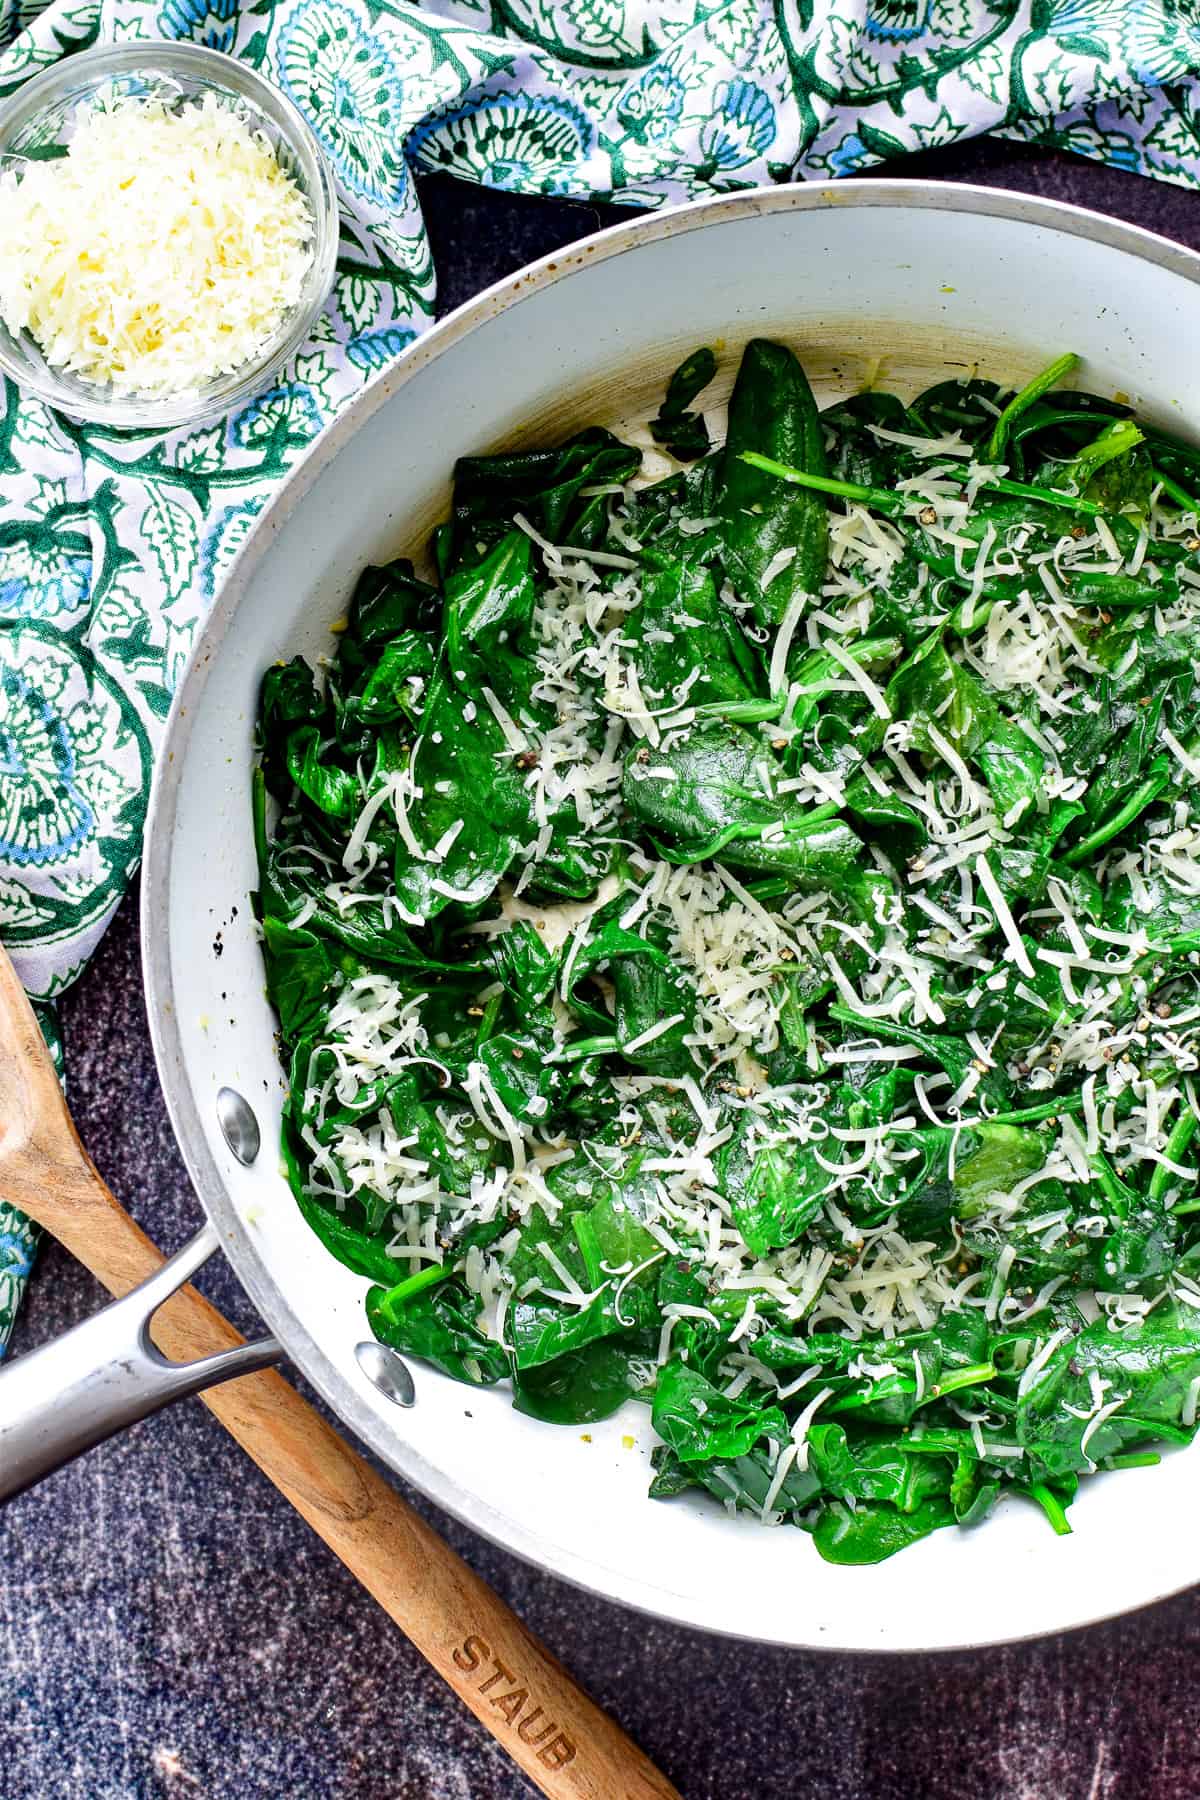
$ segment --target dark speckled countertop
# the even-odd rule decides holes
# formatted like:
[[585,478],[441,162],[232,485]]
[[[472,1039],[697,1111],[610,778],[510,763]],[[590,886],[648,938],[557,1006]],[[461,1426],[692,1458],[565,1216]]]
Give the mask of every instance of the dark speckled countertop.
[[[197,1403],[191,1400],[98,1450],[9,1506],[0,1522],[0,1798],[10,1800],[510,1800],[533,1792],[429,1668]],[[412,1497],[692,1800],[1194,1800],[1200,1792],[1200,1736],[1194,1726],[1200,1600],[1193,1594],[1067,1638],[986,1652],[900,1659],[782,1652],[704,1638],[583,1595],[484,1542]],[[178,1247],[200,1219],[164,1115],[143,1016],[135,904],[130,900],[64,1010],[69,1085],[78,1126],[110,1185],[164,1247]],[[424,189],[445,308],[528,260],[619,216],[592,206],[516,199],[430,180]],[[1007,186],[1089,205],[1200,247],[1200,198],[1134,176],[999,144],[975,143],[907,162],[903,172]],[[13,1349],[19,1355],[97,1307],[98,1286],[53,1245],[43,1253]],[[244,1328],[253,1323],[230,1272],[214,1269],[201,1282]]]

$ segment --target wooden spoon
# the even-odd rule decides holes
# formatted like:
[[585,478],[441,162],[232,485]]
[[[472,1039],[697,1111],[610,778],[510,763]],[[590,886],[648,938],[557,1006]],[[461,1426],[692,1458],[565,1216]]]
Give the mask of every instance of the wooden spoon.
[[[266,1371],[240,1377],[201,1395],[205,1404],[545,1795],[562,1800],[680,1800],[673,1788],[614,1722],[594,1704],[494,1592],[276,1372]],[[79,1140],[35,1017],[8,957],[0,947],[0,1196],[53,1234],[114,1296],[121,1297],[161,1267],[165,1257],[111,1195]],[[164,1355],[188,1361],[232,1348],[244,1341],[224,1317],[190,1286],[165,1301],[153,1318],[152,1335]]]

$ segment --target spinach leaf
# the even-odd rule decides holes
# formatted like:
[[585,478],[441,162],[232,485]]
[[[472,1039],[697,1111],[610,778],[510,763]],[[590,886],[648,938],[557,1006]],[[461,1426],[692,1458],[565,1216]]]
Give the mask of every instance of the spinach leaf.
[[641,603],[629,627],[640,647],[641,690],[658,704],[673,697],[716,708],[754,699],[758,675],[744,638],[728,608],[721,606],[712,569],[695,560],[653,551],[645,556]]
[[516,1372],[513,1383],[513,1403],[516,1411],[557,1424],[589,1423],[608,1418],[628,1400],[642,1393],[646,1384],[643,1373],[653,1346],[646,1335],[637,1345],[643,1354],[639,1359],[633,1347],[635,1340],[629,1333],[616,1338],[598,1338],[549,1362]]
[[649,427],[654,440],[681,461],[690,461],[704,455],[710,447],[709,433],[703,415],[688,410],[693,400],[712,380],[716,372],[716,359],[712,350],[706,347],[695,351],[684,360],[670,377],[660,411]]
[[790,349],[756,338],[747,345],[731,398],[719,501],[726,566],[743,595],[752,602],[760,625],[776,627],[796,599],[819,594],[828,554],[828,522],[825,501],[812,491],[788,488],[742,461],[742,452],[752,451],[810,473],[826,474],[824,443],[819,414],[802,367]]
[[336,965],[327,948],[313,931],[288,925],[268,914],[262,920],[263,952],[268,984],[278,1013],[285,1041],[293,1041],[319,1024],[333,985]]
[[648,1402],[657,1434],[652,1495],[694,1494],[808,1531],[825,1559],[869,1565],[946,1525],[976,1526],[1011,1492],[1033,1501],[1060,1535],[1079,1482],[1095,1470],[1141,1466],[1194,1436],[1200,1369],[1200,1110],[1189,1073],[1200,1061],[1200,456],[1107,398],[1058,388],[1076,360],[1062,355],[1016,394],[981,380],[939,382],[911,403],[871,390],[817,413],[804,371],[786,346],[753,340],[736,374],[726,443],[715,448],[693,403],[716,370],[704,348],[677,368],[651,431],[688,468],[640,486],[641,452],[597,427],[558,444],[463,459],[421,575],[405,558],[364,570],[320,679],[299,658],[264,673],[256,728],[254,908],[286,1072],[283,1161],[300,1214],[329,1253],[364,1280],[367,1324],[385,1342],[474,1387],[503,1382],[529,1417],[578,1426]]
[[941,1527],[954,1522],[954,1509],[948,1498],[937,1496],[925,1501],[912,1512],[901,1512],[886,1504],[856,1504],[852,1511],[846,1503],[835,1500],[823,1507],[813,1531],[816,1546],[824,1560],[843,1565],[869,1565],[882,1561]]
[[527,534],[517,530],[509,532],[482,560],[448,578],[446,585],[445,626],[447,653],[452,671],[460,670],[466,646],[483,655],[496,644],[499,634],[517,632],[529,622],[534,604],[534,589],[530,571],[531,541]]
[[456,1280],[448,1279],[416,1291],[410,1298],[393,1298],[386,1289],[372,1288],[366,1299],[367,1321],[376,1336],[394,1348],[421,1358],[456,1379],[478,1386],[492,1385],[508,1374],[508,1362],[499,1346],[480,1332],[477,1323],[481,1301]]
[[775,1517],[793,1515],[804,1508],[819,1491],[819,1478],[792,1462],[779,1481],[775,1476],[780,1453],[778,1445],[758,1444],[741,1456],[686,1463],[662,1444],[653,1452],[654,1479],[649,1490],[653,1498],[671,1498],[691,1488],[703,1488],[725,1505],[763,1517],[769,1500]]
[[455,467],[453,519],[437,540],[436,548],[443,577],[482,556],[510,530],[518,511],[555,544],[589,545],[598,541],[607,526],[607,511],[590,490],[629,480],[637,471],[641,454],[603,429],[592,428],[579,433],[561,447],[459,459]]
[[1191,1384],[1200,1374],[1200,1344],[1196,1335],[1198,1316],[1188,1308],[1169,1304],[1113,1333],[1103,1318],[1059,1344],[1019,1395],[1016,1417],[1017,1436],[1051,1482],[1065,1474],[1086,1472],[1130,1445],[1158,1437],[1169,1441],[1181,1426]]
[[736,867],[788,873],[803,887],[830,886],[844,882],[859,857],[860,845],[852,830],[818,809],[806,816],[778,797],[771,756],[749,733],[731,725],[712,724],[698,728],[675,747],[652,755],[640,748],[627,754],[622,795],[629,814],[667,846],[666,855],[679,862],[702,862],[719,856]]
[[674,1359],[659,1370],[655,1388],[652,1414],[655,1431],[685,1464],[714,1458],[730,1459],[745,1455],[761,1438],[773,1435],[781,1444],[787,1434],[787,1422],[778,1408],[744,1399],[730,1401],[699,1372]]
[[830,1171],[818,1157],[824,1146],[774,1142],[769,1127],[758,1115],[745,1110],[735,1116],[731,1135],[718,1154],[717,1172],[721,1190],[727,1196],[741,1236],[751,1250],[761,1255],[798,1241],[823,1208],[830,1184]]

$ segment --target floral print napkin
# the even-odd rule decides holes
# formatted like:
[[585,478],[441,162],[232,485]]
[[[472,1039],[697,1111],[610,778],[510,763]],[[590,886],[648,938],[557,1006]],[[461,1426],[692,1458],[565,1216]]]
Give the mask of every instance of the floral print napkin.
[[[5,384],[0,419],[0,933],[32,995],[50,1001],[78,975],[108,925],[138,861],[153,754],[190,641],[230,563],[289,464],[352,395],[403,351],[432,318],[436,285],[412,172],[437,169],[495,187],[653,206],[758,184],[848,175],[874,163],[985,131],[1058,147],[1192,186],[1200,173],[1200,8],[1196,0],[596,0],[51,0],[0,0],[0,100],[54,61],[102,39],[173,38],[206,44],[248,60],[290,95],[324,144],[339,179],[344,224],[335,290],[309,342],[267,391],[217,424],[156,438],[76,424]],[[0,1353],[30,1265],[34,1237],[25,1222],[0,1206]]]

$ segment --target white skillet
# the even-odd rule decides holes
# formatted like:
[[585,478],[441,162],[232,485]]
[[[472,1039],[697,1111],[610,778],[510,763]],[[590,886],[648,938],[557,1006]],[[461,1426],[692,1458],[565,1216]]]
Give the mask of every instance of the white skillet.
[[[637,220],[556,253],[463,306],[346,409],[258,519],[225,580],[176,697],[152,798],[143,891],[146,986],[159,1071],[189,1171],[227,1253],[271,1330],[340,1417],[391,1466],[468,1524],[533,1562],[599,1593],[687,1625],[784,1645],[895,1651],[978,1645],[1058,1630],[1148,1603],[1200,1579],[1200,1452],[1168,1456],[1160,1468],[1092,1479],[1073,1511],[1074,1536],[1056,1539],[1033,1509],[1011,1502],[977,1532],[942,1531],[876,1569],[826,1566],[803,1533],[732,1519],[704,1499],[652,1503],[646,1496],[652,1435],[646,1410],[635,1407],[588,1431],[543,1425],[513,1413],[504,1391],[473,1392],[417,1365],[418,1404],[401,1412],[370,1383],[355,1360],[366,1283],[334,1263],[302,1221],[271,1152],[249,1170],[234,1162],[217,1128],[216,1092],[230,1083],[256,1106],[268,1148],[276,1141],[282,1090],[248,897],[255,881],[249,798],[253,723],[260,672],[278,657],[322,654],[362,566],[419,547],[445,506],[457,455],[564,436],[581,425],[652,416],[666,375],[697,344],[716,346],[728,376],[747,337],[780,336],[797,347],[823,398],[875,381],[910,392],[946,374],[978,371],[1015,383],[1067,348],[1083,356],[1082,386],[1128,396],[1149,418],[1184,436],[1200,418],[1200,257],[1137,229],[1044,200],[970,188],[899,180],[761,190]],[[251,522],[232,508],[209,533],[219,581],[224,550]]]

